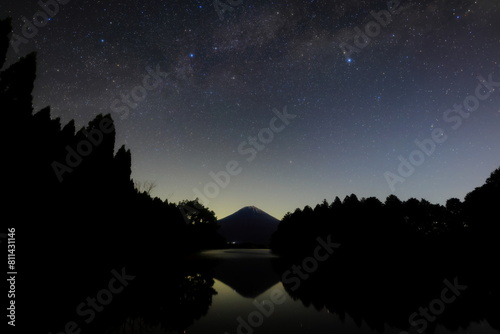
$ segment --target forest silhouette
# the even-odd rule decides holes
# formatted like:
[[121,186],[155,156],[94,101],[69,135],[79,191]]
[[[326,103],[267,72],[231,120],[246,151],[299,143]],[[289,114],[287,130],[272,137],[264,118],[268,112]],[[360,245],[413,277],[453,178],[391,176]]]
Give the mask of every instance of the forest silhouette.
[[[337,197],[332,203],[324,201],[313,208],[308,206],[285,215],[272,238],[271,247],[274,252],[283,256],[276,269],[282,276],[282,283],[289,295],[318,310],[326,309],[344,321],[348,317],[354,320],[358,327],[365,325],[382,333],[387,326],[422,332],[422,319],[418,325],[410,320],[412,315],[440,295],[444,279],[456,280],[468,288],[456,304],[446,307],[452,309],[437,317],[435,321],[425,323],[427,333],[433,333],[439,324],[452,332],[468,328],[473,322],[478,323],[485,321],[496,330],[500,330],[498,297],[500,297],[498,262],[500,251],[500,222],[498,210],[500,203],[500,167],[487,178],[483,185],[468,193],[463,202],[455,198],[449,199],[444,206],[413,198],[403,201],[390,194],[384,203],[374,197],[358,199],[353,193],[342,201]],[[290,269],[305,265],[305,259],[311,259],[318,244],[317,238],[328,239],[339,246],[325,262],[317,263],[317,268],[310,274],[302,268],[302,273],[290,279]],[[296,289],[299,275],[308,279],[300,279],[300,287]]]
[[[216,233],[215,214],[195,201],[186,201],[176,204],[153,197],[145,189],[138,189],[131,178],[131,152],[122,145],[115,151],[115,130],[111,115],[98,115],[83,128],[77,131],[74,120],[63,126],[59,118],[52,118],[50,107],[34,112],[32,93],[36,76],[36,53],[28,54],[9,66],[5,66],[12,28],[10,19],[0,20],[0,106],[3,118],[2,137],[5,177],[4,196],[5,217],[2,230],[15,227],[17,239],[17,261],[20,274],[17,279],[19,288],[18,299],[19,311],[45,331],[63,328],[65,322],[75,318],[75,306],[104,287],[111,270],[125,267],[132,275],[140,272],[142,279],[165,274],[156,271],[160,267],[170,270],[171,289],[175,289],[187,274],[180,269],[178,259],[181,255],[202,249],[225,247],[225,240]],[[198,219],[194,214],[203,215],[204,219]]]
[[[50,106],[35,113],[32,104],[32,93],[36,72],[36,53],[31,53],[2,71],[0,75],[0,99],[5,126],[2,134],[8,160],[5,164],[9,193],[7,207],[16,219],[23,222],[35,219],[40,223],[29,222],[30,234],[39,234],[39,238],[49,238],[51,234],[69,235],[67,247],[75,246],[75,240],[84,240],[92,243],[102,257],[113,248],[115,255],[136,256],[137,252],[145,254],[162,250],[153,248],[162,245],[168,249],[179,247],[187,251],[219,245],[222,240],[216,233],[215,221],[188,221],[179,207],[187,203],[193,205],[195,200],[177,204],[162,200],[135,186],[131,176],[132,153],[123,145],[115,151],[115,132],[113,120],[110,114],[98,115],[84,127],[77,131],[73,120],[62,127],[60,118],[51,118]],[[12,29],[9,19],[0,22],[0,68],[4,68],[9,42],[8,36]],[[93,251],[85,249],[85,256]],[[57,243],[65,243],[60,238]],[[27,201],[22,199],[29,199],[29,210]],[[200,204],[196,203],[198,207],[204,209]],[[51,231],[50,226],[58,230]]]
[[[0,103],[3,119],[2,139],[5,174],[5,216],[13,219],[1,225],[15,227],[19,238],[18,260],[24,271],[19,281],[27,298],[24,303],[29,319],[40,325],[40,330],[53,330],[74,317],[74,306],[103,287],[111,269],[127,268],[132,274],[141,273],[136,286],[125,292],[128,302],[121,301],[113,313],[126,327],[125,311],[150,325],[168,323],[170,329],[183,330],[208,310],[213,294],[213,280],[196,269],[183,267],[182,256],[199,250],[226,247],[225,239],[218,235],[213,213],[195,201],[184,201],[177,204],[156,198],[134,186],[131,176],[132,154],[124,145],[115,150],[115,131],[112,115],[97,115],[87,126],[77,130],[73,120],[63,126],[59,118],[52,118],[50,107],[34,112],[32,93],[36,76],[36,53],[29,54],[4,69],[12,29],[10,20],[2,20],[0,25]],[[499,246],[500,167],[489,176],[484,185],[469,192],[463,202],[455,198],[449,199],[444,206],[413,198],[402,201],[392,194],[383,202],[374,197],[358,199],[353,193],[342,201],[337,197],[331,204],[325,201],[312,208],[308,206],[285,215],[272,238],[271,250],[287,259],[275,269],[281,273],[293,262],[311,254],[319,237],[330,238],[341,246],[323,268],[297,291],[293,291],[283,282],[290,295],[318,308],[326,307],[333,312],[353,314],[372,321],[375,329],[388,319],[386,315],[373,312],[377,305],[360,306],[349,302],[349,296],[366,294],[374,298],[397,297],[396,288],[406,282],[385,279],[390,275],[412,275],[411,282],[425,281],[429,275],[444,277],[456,275],[473,284],[485,286],[480,296],[498,296],[496,265]],[[358,288],[373,277],[385,291]],[[166,309],[162,315],[154,314],[161,306]],[[407,315],[414,305],[410,305],[403,313]],[[495,317],[489,314],[489,321],[495,323]],[[482,318],[474,313],[469,318]],[[177,296],[170,303],[168,297]]]
[[346,196],[342,202],[337,196],[331,204],[325,200],[313,208],[307,206],[286,214],[280,223],[277,231],[273,234],[271,247],[274,253],[291,256],[304,256],[311,252],[317,243],[316,238],[330,236],[333,242],[342,244],[340,252],[350,257],[359,255],[365,258],[369,257],[380,262],[408,261],[408,256],[422,257],[428,254],[431,260],[445,255],[454,258],[471,259],[475,262],[492,260],[493,254],[498,254],[499,248],[500,224],[498,212],[500,201],[500,167],[492,172],[483,185],[468,193],[463,202],[456,198],[447,199],[446,205],[432,204],[424,199],[418,200],[414,198],[402,201],[394,195],[389,195],[384,203],[374,197],[358,199],[354,194]]

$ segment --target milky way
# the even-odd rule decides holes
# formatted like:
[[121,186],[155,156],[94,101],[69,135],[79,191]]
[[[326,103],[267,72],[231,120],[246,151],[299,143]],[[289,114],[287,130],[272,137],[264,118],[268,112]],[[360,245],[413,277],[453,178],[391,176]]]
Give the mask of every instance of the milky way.
[[450,197],[463,198],[467,192],[480,185],[500,163],[500,4],[495,0],[402,2],[392,1],[267,1],[102,1],[50,0],[45,2],[18,1],[0,5],[1,18],[13,17],[14,42],[8,57],[10,63],[32,51],[38,52],[38,73],[34,93],[35,110],[50,104],[54,117],[61,117],[63,124],[74,118],[80,128],[100,113],[112,113],[117,129],[117,147],[124,144],[132,151],[134,180],[156,182],[153,195],[172,201],[201,197],[221,218],[246,205],[254,205],[280,218],[288,211],[354,193],[361,197],[375,196],[382,200],[392,193],[403,199],[415,197],[443,204]]

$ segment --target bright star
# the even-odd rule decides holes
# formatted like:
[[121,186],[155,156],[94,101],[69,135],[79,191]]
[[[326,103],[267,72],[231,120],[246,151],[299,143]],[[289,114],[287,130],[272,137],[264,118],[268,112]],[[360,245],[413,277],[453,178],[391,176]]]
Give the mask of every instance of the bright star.
[[190,58],[194,58],[195,54],[194,56],[194,53],[190,53],[189,56]]
[[352,63],[353,59],[352,61],[352,58],[348,58],[346,59],[347,63]]

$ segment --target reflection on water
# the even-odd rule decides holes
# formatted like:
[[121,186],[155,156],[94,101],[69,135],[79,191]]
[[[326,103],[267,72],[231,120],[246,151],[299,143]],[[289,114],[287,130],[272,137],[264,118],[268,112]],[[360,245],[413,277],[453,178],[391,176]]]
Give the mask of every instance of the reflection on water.
[[[206,316],[195,323],[187,332],[192,333],[248,333],[252,332],[259,333],[323,333],[327,328],[330,334],[332,330],[341,331],[356,331],[357,327],[351,319],[342,323],[338,317],[325,310],[318,311],[311,307],[307,308],[298,300],[293,300],[286,292],[281,282],[276,284],[260,295],[255,298],[246,298],[238,294],[235,290],[216,279],[214,287],[219,294],[213,299],[213,304]],[[277,303],[273,303],[272,299],[279,291],[282,295]]]
[[[243,297],[230,287],[215,279],[214,289],[219,293],[214,297],[212,306],[206,316],[195,322],[193,326],[188,329],[187,333],[248,333],[252,332],[257,333],[381,333],[377,330],[371,329],[364,321],[351,318],[348,314],[342,317],[334,313],[330,313],[326,308],[319,310],[312,306],[307,307],[299,300],[294,300],[285,291],[281,282],[276,284],[255,299]],[[283,292],[285,297],[283,304],[275,304],[273,308],[268,306],[265,310],[273,310],[268,317],[256,315],[256,312],[263,313],[255,306],[255,302],[271,301],[271,294],[277,290]],[[498,333],[485,323],[473,323],[464,333]],[[400,333],[401,329],[385,326],[382,333]],[[434,333],[453,333],[439,325]]]
[[261,249],[229,249],[225,250],[214,250],[202,252],[199,258],[215,260],[216,264],[209,270],[208,274],[212,277],[230,286],[242,296],[252,298],[254,298],[261,294],[280,281],[280,277],[277,272],[272,268],[273,261],[277,261],[278,257],[270,253],[269,250]]
[[[415,274],[413,279],[403,275],[372,273],[365,275],[348,271],[318,270],[295,291],[286,282],[282,282],[282,275],[290,264],[264,250],[238,250],[205,251],[191,259],[200,273],[183,276],[178,286],[171,286],[169,291],[146,309],[144,316],[139,313],[113,329],[112,333],[246,333],[380,333],[389,334],[402,332],[419,333],[407,323],[409,316],[439,296],[443,282],[443,277],[428,275],[424,277]],[[467,282],[467,290],[452,304],[446,305],[446,311],[428,323],[427,333],[498,333],[498,304],[495,298],[498,288],[476,282],[464,277],[460,283]],[[158,316],[150,317],[154,309]]]
[[[106,332],[110,334],[127,333],[182,333],[198,319],[206,315],[212,303],[212,297],[218,293],[213,287],[214,281],[211,277],[201,274],[193,274],[182,277],[176,275],[148,277],[141,285],[140,289],[136,289],[133,294],[128,296],[126,302],[129,304],[121,304],[122,309],[116,316],[115,325],[108,328]],[[124,320],[118,320],[123,318],[123,313],[127,314]]]

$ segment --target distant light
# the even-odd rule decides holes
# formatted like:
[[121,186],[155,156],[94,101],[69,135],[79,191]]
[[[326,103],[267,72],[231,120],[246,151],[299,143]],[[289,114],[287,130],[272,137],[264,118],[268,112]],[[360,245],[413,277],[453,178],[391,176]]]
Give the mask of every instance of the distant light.
[[460,19],[460,16],[458,15],[455,17],[458,19]]
[[347,60],[347,63],[352,63],[353,59],[352,61],[352,58],[347,58],[346,62]]
[[101,43],[104,43],[106,41],[103,39],[101,39]]
[[200,10],[202,8],[204,7],[201,5],[199,5]]
[[194,58],[195,57],[194,53],[190,53],[189,56],[190,58]]

